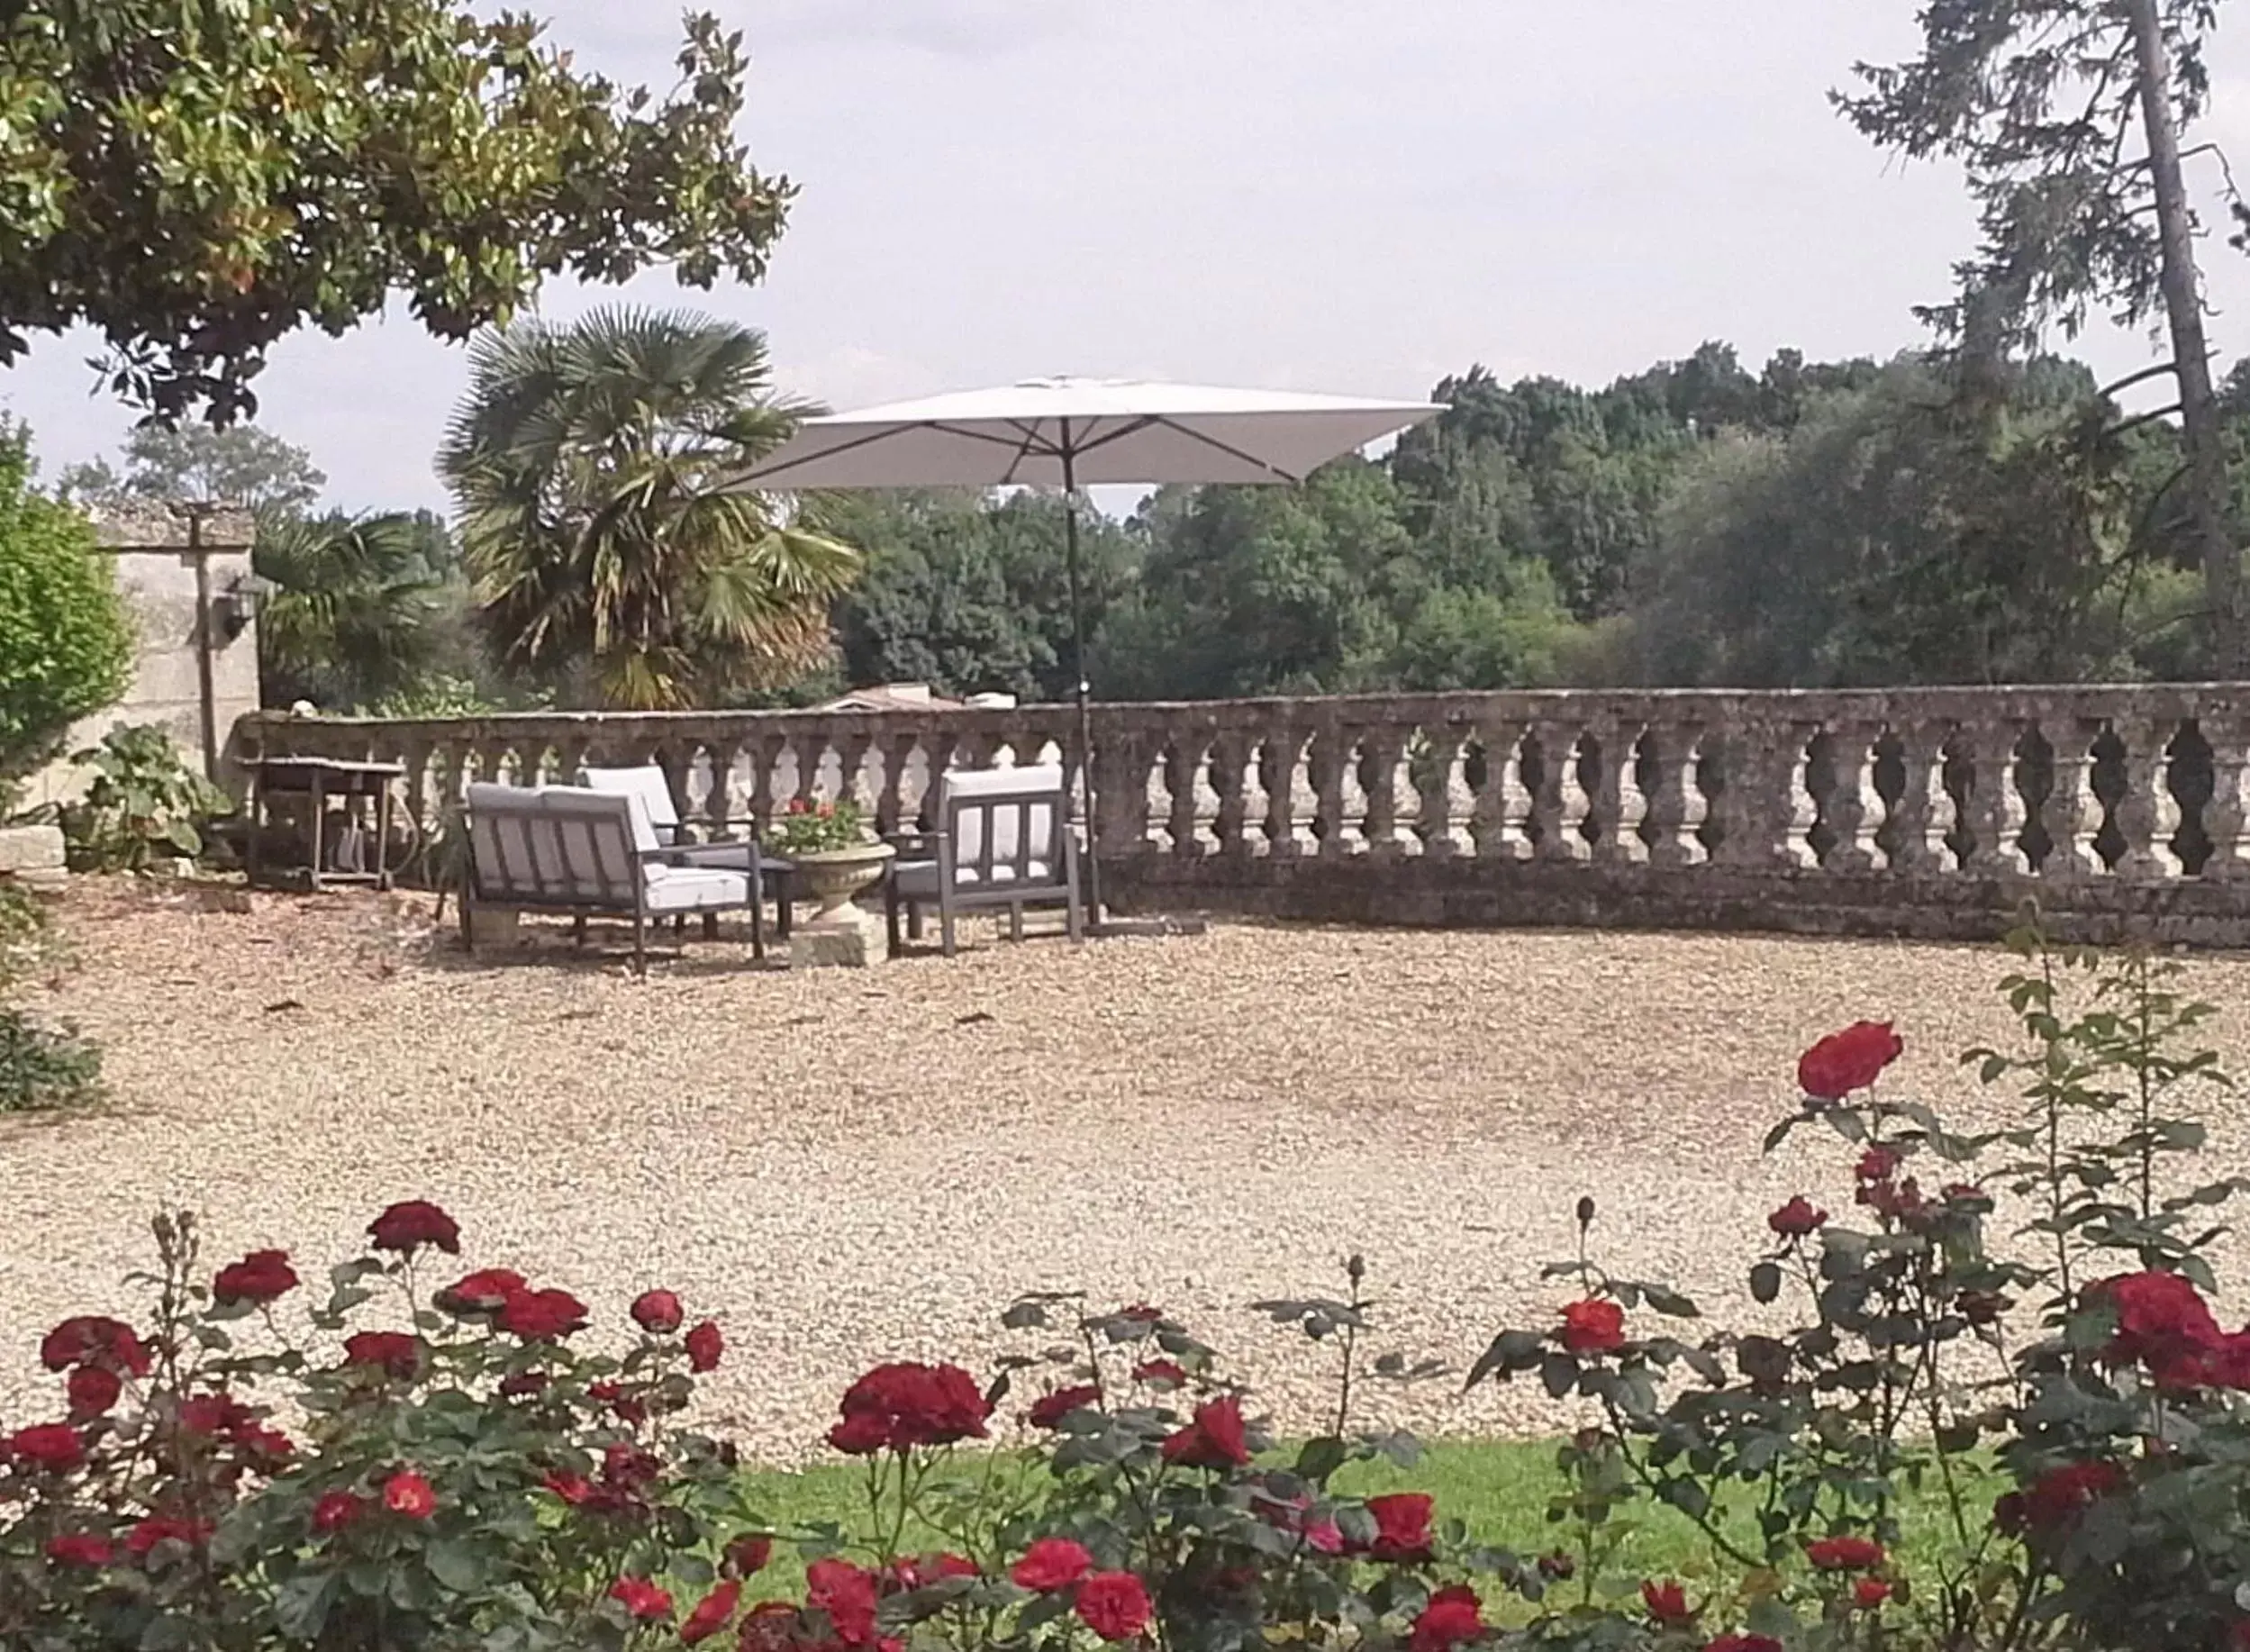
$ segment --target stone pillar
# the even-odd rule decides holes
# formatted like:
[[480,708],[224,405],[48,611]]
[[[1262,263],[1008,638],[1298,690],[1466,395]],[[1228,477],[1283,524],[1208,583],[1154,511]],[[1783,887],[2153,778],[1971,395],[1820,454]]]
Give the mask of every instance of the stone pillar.
[[1648,735],[1657,781],[1647,803],[1647,821],[1651,829],[1647,851],[1652,866],[1681,867],[1702,864],[1710,858],[1698,833],[1707,815],[1708,802],[1694,779],[1698,747],[1704,732],[1699,724],[1681,722],[1650,729]]
[[2169,787],[2167,747],[2174,729],[2142,716],[2115,718],[2111,726],[2124,747],[2125,791],[2113,817],[2126,844],[2114,871],[2121,878],[2137,882],[2167,881],[2180,877],[2182,867],[2170,842],[2181,824],[2180,808]]
[[1883,817],[1883,804],[1873,779],[1873,748],[1881,731],[1876,725],[1856,721],[1839,721],[1830,731],[1830,749],[1834,776],[1827,807],[1828,821],[1836,837],[1825,863],[1830,870],[1856,873],[1877,870],[1886,863],[1875,840]]

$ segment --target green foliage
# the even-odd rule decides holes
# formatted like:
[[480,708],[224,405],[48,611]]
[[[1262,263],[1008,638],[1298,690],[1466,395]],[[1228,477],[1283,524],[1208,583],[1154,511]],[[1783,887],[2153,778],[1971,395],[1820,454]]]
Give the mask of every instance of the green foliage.
[[253,553],[254,569],[276,587],[259,607],[258,633],[263,700],[287,706],[300,699],[345,710],[409,692],[432,669],[440,637],[436,621],[447,547],[442,524],[427,513],[393,513],[351,518],[336,512],[317,519],[269,511],[259,519]]
[[438,462],[458,503],[462,546],[496,653],[508,666],[574,698],[635,710],[721,703],[739,693],[785,682],[821,663],[829,651],[828,606],[857,574],[857,552],[800,522],[777,518],[765,497],[725,486],[735,469],[785,440],[803,408],[774,395],[763,335],[727,322],[686,313],[603,309],[564,327],[532,320],[480,338],[471,350],[471,386],[451,424]]
[[135,499],[223,502],[265,512],[300,513],[311,507],[328,480],[306,452],[259,426],[241,423],[220,430],[205,424],[174,425],[142,424],[126,437],[122,475],[102,458],[68,468],[59,477],[58,491],[66,497],[92,505]]
[[212,817],[230,811],[231,803],[223,792],[186,767],[166,730],[157,725],[125,725],[109,731],[99,745],[73,754],[72,761],[93,768],[93,777],[80,801],[63,808],[62,821],[73,869],[146,874],[177,858],[197,859],[204,852],[203,829]]
[[21,1009],[0,1005],[0,1114],[47,1112],[92,1105],[103,1098],[100,1049],[69,1025],[48,1026]]
[[[1024,493],[996,500],[965,492],[870,492],[839,495],[823,512],[825,528],[865,553],[866,573],[835,610],[844,676],[853,685],[921,680],[947,695],[1000,691],[1028,700],[1065,700],[1075,691],[1061,499]],[[1097,513],[1086,513],[1081,522],[1082,586],[1088,634],[1096,634],[1132,578],[1139,547],[1130,532]]]
[[91,527],[77,511],[32,492],[25,433],[19,428],[0,433],[0,786],[42,766],[57,753],[72,722],[99,711],[121,696],[130,678],[134,640],[109,560],[97,552]]
[[791,858],[855,848],[869,840],[861,808],[848,797],[814,802],[798,796],[776,818],[766,836],[767,846],[776,854]]
[[21,355],[27,333],[90,324],[107,340],[111,386],[167,420],[206,405],[218,423],[255,410],[249,385],[274,341],[304,323],[339,333],[404,294],[418,321],[441,338],[460,339],[507,317],[552,272],[611,283],[668,262],[684,282],[705,288],[722,274],[758,280],[793,189],[754,170],[735,134],[748,65],[741,41],[707,15],[688,16],[676,89],[662,97],[582,72],[523,15],[486,18],[449,0],[357,0],[346,6],[307,7],[292,0],[36,0],[0,14],[0,86],[14,116],[0,168],[0,361]]

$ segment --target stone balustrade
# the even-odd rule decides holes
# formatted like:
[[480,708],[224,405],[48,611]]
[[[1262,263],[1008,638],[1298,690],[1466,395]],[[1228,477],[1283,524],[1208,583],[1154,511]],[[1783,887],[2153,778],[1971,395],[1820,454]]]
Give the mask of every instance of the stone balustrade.
[[[2168,685],[1801,692],[1515,692],[1101,705],[1094,715],[1097,833],[1106,894],[1118,908],[1179,907],[1374,923],[1623,925],[1984,939],[2032,897],[2069,933],[2250,946],[2250,685]],[[886,831],[915,818],[929,776],[945,767],[1076,757],[1074,714],[1064,705],[927,712],[528,714],[431,722],[247,717],[236,728],[237,754],[366,756],[403,761],[413,813],[430,821],[470,778],[566,779],[582,761],[660,764],[687,820],[713,829],[768,821],[793,798],[853,794]]]

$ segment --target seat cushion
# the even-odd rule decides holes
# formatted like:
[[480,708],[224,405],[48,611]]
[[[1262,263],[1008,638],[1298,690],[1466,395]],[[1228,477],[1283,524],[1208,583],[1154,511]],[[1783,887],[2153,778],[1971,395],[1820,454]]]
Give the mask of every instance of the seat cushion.
[[[935,861],[912,861],[894,865],[892,877],[902,897],[935,901],[939,893],[939,869]],[[954,886],[957,892],[1002,887],[1017,882],[1014,866],[998,863],[993,867],[990,885],[984,883],[975,867],[957,869]],[[1051,866],[1046,861],[1034,859],[1027,863],[1027,884],[1052,890],[1056,882]]]
[[747,906],[750,899],[748,879],[744,874],[720,869],[656,865],[645,869],[648,880],[647,906],[651,912],[668,912]]

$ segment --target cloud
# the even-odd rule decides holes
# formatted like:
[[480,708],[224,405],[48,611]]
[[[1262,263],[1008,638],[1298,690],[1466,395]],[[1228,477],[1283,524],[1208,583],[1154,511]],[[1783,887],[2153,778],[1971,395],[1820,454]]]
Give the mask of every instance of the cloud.
[[1003,55],[1078,32],[1088,19],[1084,0],[779,0],[767,7],[751,30],[750,46],[794,43],[903,45],[944,56],[974,59]]

